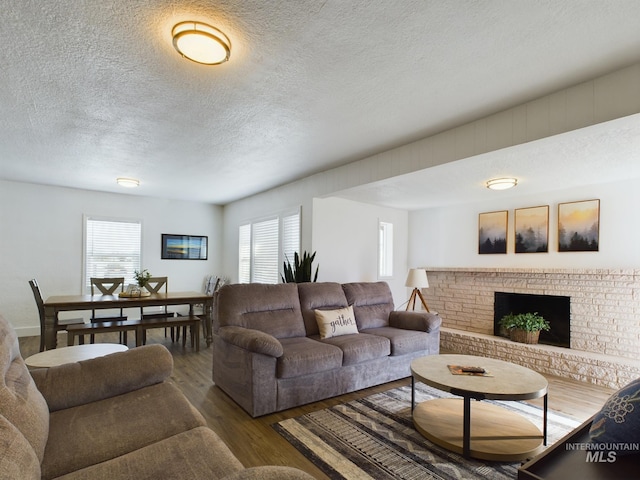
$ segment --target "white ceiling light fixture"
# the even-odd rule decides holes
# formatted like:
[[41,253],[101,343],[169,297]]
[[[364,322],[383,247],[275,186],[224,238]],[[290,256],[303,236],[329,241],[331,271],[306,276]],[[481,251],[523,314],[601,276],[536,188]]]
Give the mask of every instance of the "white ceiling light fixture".
[[128,188],[134,188],[139,186],[140,184],[139,180],[130,178],[119,177],[116,180],[119,185]]
[[200,64],[209,65],[218,65],[228,61],[230,57],[231,43],[228,37],[220,30],[207,24],[195,21],[185,21],[175,25],[172,31],[173,43],[174,47],[183,57]]
[[495,190],[505,190],[516,186],[518,182],[517,178],[498,178],[496,179],[492,179],[486,182],[487,189]]

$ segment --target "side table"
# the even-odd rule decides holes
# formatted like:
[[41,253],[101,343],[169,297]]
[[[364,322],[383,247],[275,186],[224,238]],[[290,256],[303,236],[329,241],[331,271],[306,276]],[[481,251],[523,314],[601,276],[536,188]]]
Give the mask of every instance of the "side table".
[[29,368],[47,368],[68,363],[72,363],[108,355],[114,353],[129,350],[126,345],[106,343],[99,343],[95,344],[77,345],[43,351],[28,357],[24,361]]

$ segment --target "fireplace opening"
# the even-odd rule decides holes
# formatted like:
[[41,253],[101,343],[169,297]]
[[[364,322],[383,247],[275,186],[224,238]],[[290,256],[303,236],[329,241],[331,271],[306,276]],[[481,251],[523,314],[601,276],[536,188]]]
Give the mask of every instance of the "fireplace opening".
[[494,292],[494,335],[501,336],[499,322],[502,317],[511,313],[517,314],[531,312],[536,312],[547,320],[551,327],[550,331],[541,331],[538,343],[570,348],[570,297],[562,296]]

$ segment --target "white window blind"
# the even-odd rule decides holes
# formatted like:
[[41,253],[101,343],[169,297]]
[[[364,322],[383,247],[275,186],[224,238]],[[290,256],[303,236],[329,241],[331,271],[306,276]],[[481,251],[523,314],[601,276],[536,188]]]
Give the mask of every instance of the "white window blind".
[[92,217],[86,217],[85,226],[85,272],[84,285],[88,290],[91,277],[125,277],[125,284],[135,283],[134,270],[140,270],[141,260],[141,222],[136,220],[124,220],[104,219]]
[[268,220],[253,224],[252,275],[252,281],[259,283],[278,283],[278,260],[279,240],[278,236],[279,228],[279,224],[278,217],[274,219]]
[[279,263],[282,264],[287,258],[290,262],[294,262],[294,253],[300,251],[300,217],[299,213],[295,213],[295,214],[284,216],[282,220],[282,249],[283,257]]
[[385,222],[379,222],[379,277],[393,277],[393,224]]
[[244,283],[254,282],[259,283],[276,283],[280,280],[281,268],[286,256],[292,263],[295,252],[299,251],[300,239],[300,213],[296,212],[239,226],[238,274],[239,282]]
[[251,280],[251,224],[244,225],[241,225],[239,229],[239,266],[238,264],[239,280],[240,283],[249,283]]

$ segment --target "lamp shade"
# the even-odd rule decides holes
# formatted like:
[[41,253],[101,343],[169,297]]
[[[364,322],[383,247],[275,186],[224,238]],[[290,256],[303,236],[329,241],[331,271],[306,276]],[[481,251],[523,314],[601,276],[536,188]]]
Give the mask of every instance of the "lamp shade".
[[429,286],[426,270],[422,269],[410,269],[405,283],[405,287],[418,288],[428,288]]

